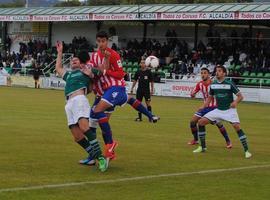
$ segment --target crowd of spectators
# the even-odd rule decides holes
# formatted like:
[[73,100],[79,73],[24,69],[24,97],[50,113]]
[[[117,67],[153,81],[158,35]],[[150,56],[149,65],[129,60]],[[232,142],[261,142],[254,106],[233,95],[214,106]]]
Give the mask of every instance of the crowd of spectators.
[[[235,71],[230,71],[230,76],[240,76],[244,71],[255,72],[270,72],[270,42],[264,39],[262,32],[258,31],[256,35],[252,36],[246,28],[242,33],[232,30],[230,34],[224,28],[220,31],[210,27],[206,33],[204,39],[198,41],[197,47],[195,47],[184,39],[179,38],[175,30],[166,30],[165,39],[161,40],[148,38],[143,40],[134,39],[127,42],[126,47],[119,49],[114,43],[112,48],[118,51],[121,55],[124,61],[137,62],[143,57],[154,55],[160,59],[160,66],[172,65],[170,72],[175,74],[190,75],[195,75],[200,73],[200,67],[208,67],[211,72],[213,72],[217,64],[225,65],[228,69],[231,65],[240,66],[239,70]],[[31,40],[27,43],[20,43],[20,49],[18,53],[7,51],[5,55],[0,55],[0,66],[9,67],[11,68],[12,73],[20,72],[22,68],[30,66],[35,67],[44,68],[55,59],[56,51],[55,47],[49,48],[46,41],[38,40]],[[64,52],[69,53],[76,53],[76,51],[81,50],[92,52],[94,47],[85,37],[75,36],[70,44],[64,43]],[[8,46],[10,49],[10,42]]]
[[[26,43],[19,43],[19,52],[15,53],[10,51],[11,40],[8,36],[6,46],[7,51],[1,54],[0,55],[0,66],[10,69],[10,73],[15,74],[21,72],[23,68],[28,68],[32,69],[37,68],[43,69],[44,68],[55,60],[56,56],[56,51],[55,47],[49,48],[47,41],[37,40],[30,40]],[[74,37],[71,43],[67,44],[63,41],[64,51],[66,53],[75,53],[79,50],[85,50],[90,52],[93,51],[93,46],[91,46],[85,37]],[[31,70],[30,71],[31,74]]]
[[229,35],[224,28],[221,32],[210,27],[205,36],[205,40],[200,40],[195,48],[191,47],[185,40],[180,40],[175,32],[175,31],[168,30],[166,34],[166,41],[162,45],[157,39],[148,39],[140,42],[135,39],[128,42],[126,48],[120,51],[124,59],[130,61],[138,61],[141,57],[145,57],[151,54],[157,56],[160,60],[161,67],[167,64],[173,63],[173,68],[171,72],[177,74],[193,74],[195,75],[199,73],[201,67],[208,67],[212,73],[213,72],[216,64],[224,65],[228,68],[233,65],[236,66],[240,66],[239,70],[230,72],[230,76],[239,76],[243,71],[256,72],[270,72],[270,42],[264,39],[262,32],[258,31],[256,35],[253,38],[247,29],[240,33],[233,29]]
[[46,41],[36,40],[32,41],[30,39],[28,43],[22,43],[24,42],[19,43],[19,52],[15,53],[13,50],[13,52],[7,51],[1,54],[0,52],[0,66],[2,66],[10,70],[11,73],[15,74],[22,71],[23,68],[43,68],[54,59],[51,53],[49,52],[48,45]]

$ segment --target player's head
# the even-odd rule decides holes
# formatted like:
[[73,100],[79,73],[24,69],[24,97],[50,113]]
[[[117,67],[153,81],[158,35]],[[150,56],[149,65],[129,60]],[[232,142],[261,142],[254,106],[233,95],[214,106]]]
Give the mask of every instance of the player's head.
[[105,31],[101,31],[97,33],[96,36],[96,41],[99,49],[102,51],[106,50],[106,49],[108,46],[108,35]]
[[70,62],[71,68],[72,70],[79,69],[81,64],[80,60],[75,54],[71,59],[71,64]]
[[217,65],[216,68],[216,78],[218,79],[222,79],[226,77],[227,73],[227,69],[222,65]]
[[78,55],[79,61],[80,59],[81,64],[86,64],[90,59],[89,53],[86,51],[80,51]]
[[208,68],[204,67],[202,68],[201,69],[201,79],[204,81],[208,81],[206,80],[210,79],[210,72]]
[[140,67],[143,69],[147,68],[146,67],[145,59],[141,59],[140,63]]
[[71,68],[72,70],[81,68],[81,65],[85,64],[90,60],[90,56],[89,56],[88,52],[84,51],[80,51],[78,54],[74,54],[71,60]]

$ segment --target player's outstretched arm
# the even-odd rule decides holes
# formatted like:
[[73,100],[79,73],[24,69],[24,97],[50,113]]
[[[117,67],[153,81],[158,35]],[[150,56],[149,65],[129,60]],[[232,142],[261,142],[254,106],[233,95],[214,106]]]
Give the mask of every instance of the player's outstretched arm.
[[231,103],[231,108],[236,108],[239,102],[240,103],[244,98],[241,92],[240,92],[236,94],[237,98]]
[[56,67],[56,72],[62,77],[64,75],[65,71],[62,65],[63,48],[63,46],[62,42],[57,41],[56,46],[57,50],[57,54]]
[[190,98],[195,98],[196,94],[200,91],[200,87],[198,82],[195,87],[192,91],[190,95],[192,97]]

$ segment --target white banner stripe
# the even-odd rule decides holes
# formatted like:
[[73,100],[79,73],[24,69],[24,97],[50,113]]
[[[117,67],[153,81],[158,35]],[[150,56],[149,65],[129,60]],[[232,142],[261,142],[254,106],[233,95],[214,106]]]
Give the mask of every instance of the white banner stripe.
[[4,189],[0,189],[0,193],[7,192],[27,191],[45,189],[63,188],[67,187],[76,186],[81,186],[90,184],[94,185],[99,184],[103,184],[116,183],[134,181],[145,180],[159,178],[173,177],[180,176],[195,175],[208,174],[215,173],[228,172],[245,170],[252,169],[265,168],[269,168],[270,164],[265,164],[267,165],[257,165],[242,167],[232,168],[214,169],[198,171],[190,172],[185,172],[175,173],[165,174],[153,175],[134,177],[125,178],[113,179],[105,180],[93,181],[79,182],[75,182],[60,184],[42,185],[38,186],[22,187],[8,188]]

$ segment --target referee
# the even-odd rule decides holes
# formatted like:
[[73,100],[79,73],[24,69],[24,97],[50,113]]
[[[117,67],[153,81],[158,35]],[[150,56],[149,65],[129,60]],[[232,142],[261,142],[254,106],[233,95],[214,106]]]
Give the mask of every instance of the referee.
[[[151,112],[152,112],[151,103],[150,105],[151,99],[151,95],[153,95],[154,87],[154,79],[153,74],[146,66],[145,61],[143,58],[140,63],[141,70],[140,68],[140,70],[136,72],[133,84],[131,90],[131,94],[133,94],[134,87],[135,87],[137,82],[138,82],[138,86],[136,94],[136,99],[142,102],[143,98],[145,99],[145,102],[147,106],[148,111]],[[139,112],[138,114],[138,118],[135,119],[135,121],[142,121],[142,113]],[[150,91],[150,87],[151,85],[151,89]]]

